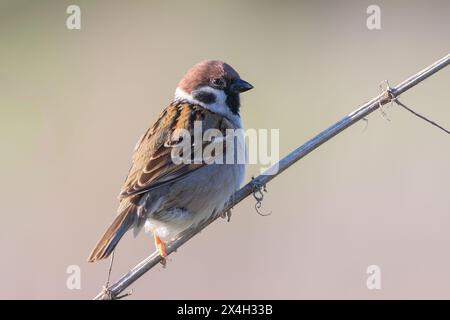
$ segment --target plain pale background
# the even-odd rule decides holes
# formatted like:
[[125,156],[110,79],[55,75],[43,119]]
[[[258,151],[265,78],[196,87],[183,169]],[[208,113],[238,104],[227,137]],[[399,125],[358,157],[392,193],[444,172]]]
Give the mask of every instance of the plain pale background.
[[[0,1],[0,108],[1,174],[0,298],[48,298],[77,299],[94,297],[105,281],[108,262],[88,264],[84,260],[116,213],[118,192],[129,167],[134,143],[171,99],[178,80],[191,65],[203,59],[221,59],[230,63],[256,88],[243,96],[242,117],[246,128],[280,128],[280,152],[282,156],[379,93],[378,84],[385,79],[394,85],[449,53],[450,1],[376,1],[381,8],[382,30],[371,31],[366,28],[366,9],[374,1],[74,1]],[[450,298],[450,137],[396,106],[385,107],[389,122],[378,111],[370,116],[367,129],[362,121],[331,140],[270,183],[262,208],[273,215],[260,218],[254,211],[254,200],[249,198],[234,209],[231,223],[220,220],[169,257],[168,268],[157,267],[133,285],[133,298],[237,298],[363,298]],[[445,69],[401,96],[403,102],[445,126],[450,128],[450,69]],[[136,239],[127,234],[117,249],[113,281],[154,250],[153,241],[143,233]],[[82,30],[70,31],[65,28],[66,9],[71,3],[82,6]],[[372,292],[366,288],[366,267],[376,263],[382,271],[382,290]],[[81,290],[66,289],[66,268],[70,265],[81,266]],[[250,167],[246,180],[259,171]]]

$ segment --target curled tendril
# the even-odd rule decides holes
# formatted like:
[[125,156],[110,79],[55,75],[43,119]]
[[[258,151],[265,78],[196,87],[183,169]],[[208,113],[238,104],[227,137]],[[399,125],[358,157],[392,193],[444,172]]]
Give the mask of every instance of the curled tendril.
[[[383,80],[379,85],[380,94],[384,97],[381,98],[386,99],[389,99],[392,106],[393,98],[392,100],[393,95],[392,94],[392,90],[389,84],[388,80]],[[379,107],[379,109],[383,118],[388,121],[391,121],[388,117],[386,112],[385,112],[381,103],[381,99],[378,101]]]
[[129,292],[122,295],[116,297],[117,300],[119,300],[128,296],[131,296],[133,294],[133,290],[130,290]]
[[102,291],[103,299],[106,300],[113,300],[114,298],[114,297],[111,290],[110,289],[106,284],[105,287],[104,285]]
[[259,182],[253,177],[252,176],[253,188],[253,196],[256,201],[255,205],[255,209],[258,214],[262,216],[266,216],[271,215],[272,212],[264,213],[261,212],[262,202],[264,198],[264,192],[267,193],[266,185]]

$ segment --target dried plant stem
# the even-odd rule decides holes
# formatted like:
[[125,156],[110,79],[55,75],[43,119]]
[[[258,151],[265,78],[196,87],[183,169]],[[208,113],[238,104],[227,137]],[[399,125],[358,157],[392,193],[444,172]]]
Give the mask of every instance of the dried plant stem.
[[[277,172],[274,174],[263,174],[255,178],[239,190],[236,193],[224,211],[226,212],[254,192],[256,186],[260,187],[265,185],[296,162],[332,138],[339,133],[379,108],[383,105],[392,101],[400,95],[445,67],[450,63],[450,53],[444,57],[401,83],[395,87],[389,88],[384,92],[364,104],[357,109],[317,135],[284,157],[275,165],[277,169],[269,168],[267,172]],[[121,293],[144,274],[159,263],[162,259],[158,252],[155,252],[137,265],[108,288],[107,294],[103,291],[94,298],[98,300],[105,299],[117,299]],[[173,252],[214,221],[214,219],[202,225],[196,230],[184,235],[180,238],[168,245],[167,252],[169,254]]]

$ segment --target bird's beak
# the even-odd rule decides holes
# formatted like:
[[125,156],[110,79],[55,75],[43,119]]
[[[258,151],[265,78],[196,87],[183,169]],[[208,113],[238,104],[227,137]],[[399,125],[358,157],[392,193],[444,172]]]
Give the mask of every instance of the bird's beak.
[[233,81],[230,87],[230,90],[233,92],[237,93],[241,93],[252,89],[254,87],[249,83],[241,79],[239,79],[234,81]]

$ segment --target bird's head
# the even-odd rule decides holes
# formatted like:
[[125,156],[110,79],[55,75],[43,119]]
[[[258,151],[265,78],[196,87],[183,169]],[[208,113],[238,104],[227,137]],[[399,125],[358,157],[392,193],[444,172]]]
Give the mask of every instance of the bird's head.
[[175,94],[175,99],[197,104],[213,112],[232,117],[239,116],[240,102],[240,93],[247,91],[253,88],[251,84],[241,79],[239,75],[229,64],[216,60],[207,60],[194,65],[181,80],[178,85]]

